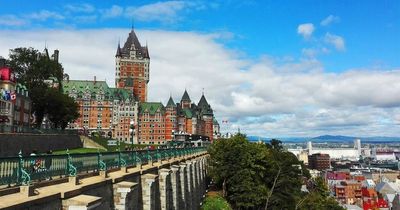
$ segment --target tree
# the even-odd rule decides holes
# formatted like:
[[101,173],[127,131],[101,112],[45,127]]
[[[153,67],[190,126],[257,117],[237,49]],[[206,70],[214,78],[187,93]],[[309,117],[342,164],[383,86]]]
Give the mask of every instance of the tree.
[[68,123],[73,121],[79,117],[78,106],[72,98],[60,92],[55,89],[48,89],[47,92],[47,96],[46,113],[47,113],[50,120],[54,125],[55,128],[59,128],[64,129],[67,127]]
[[265,173],[263,161],[265,161],[265,145],[250,144],[246,139],[244,135],[239,134],[229,139],[221,140],[214,143],[209,150],[211,161],[210,168],[210,172],[217,186],[220,186],[223,190],[224,195],[234,208],[251,208],[262,205],[265,200],[265,196],[267,191],[266,186],[262,184]]
[[217,186],[221,188],[225,197],[234,209],[326,209],[325,206],[337,210],[342,209],[333,198],[330,197],[326,187],[322,179],[313,180],[314,185],[313,190],[309,194],[301,192],[301,187],[305,178],[309,178],[310,174],[303,164],[298,161],[295,155],[284,150],[281,141],[274,139],[268,144],[257,144],[247,141],[246,135],[238,134],[231,138],[219,140],[212,144],[209,149],[210,159],[210,174]]
[[[62,93],[61,84],[63,77],[63,67],[58,61],[50,59],[47,52],[43,54],[33,48],[17,48],[10,50],[9,59],[6,64],[14,71],[18,83],[24,84],[28,89],[30,97],[32,101],[32,113],[34,113],[36,117],[36,126],[40,127],[43,117],[47,114],[52,122],[54,123],[56,128],[65,128],[69,122],[73,121],[79,117],[77,105],[73,100],[73,99]],[[58,89],[51,88],[44,82],[51,77],[56,78],[57,82],[60,84]]]
[[301,202],[300,201],[297,209],[306,210],[321,210],[319,209],[326,210],[344,210],[333,197],[329,196],[329,191],[327,186],[324,181],[321,177],[317,177],[319,178],[311,179],[310,182],[309,193],[305,193],[303,196],[303,200]]

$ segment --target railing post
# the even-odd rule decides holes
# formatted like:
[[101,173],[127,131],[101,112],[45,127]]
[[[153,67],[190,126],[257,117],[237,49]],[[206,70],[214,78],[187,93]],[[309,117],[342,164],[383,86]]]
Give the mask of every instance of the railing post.
[[100,171],[100,152],[98,148],[97,158],[98,162],[98,166],[97,164],[98,168],[98,171]]
[[22,158],[22,152],[20,149],[20,152],[18,154],[19,158],[18,165],[17,182],[17,184],[21,184],[22,174],[23,161]]
[[117,149],[118,153],[118,167],[121,168],[121,153],[119,148]]

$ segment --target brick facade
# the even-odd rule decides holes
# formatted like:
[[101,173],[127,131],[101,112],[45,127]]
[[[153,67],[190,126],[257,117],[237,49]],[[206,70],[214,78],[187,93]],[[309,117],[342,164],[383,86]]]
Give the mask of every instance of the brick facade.
[[118,45],[116,54],[115,58],[116,64],[115,85],[117,88],[121,88],[131,90],[140,102],[146,102],[147,100],[148,87],[149,77],[149,71],[150,59],[147,46],[141,46],[141,45],[133,29],[132,29],[123,47],[121,48],[119,43]]
[[63,82],[64,92],[74,98],[79,103],[81,117],[73,123],[70,124],[69,128],[74,129],[83,129],[91,131],[100,131],[106,134],[112,132],[112,138],[129,142],[132,137],[130,129],[131,121],[135,126],[134,143],[157,144],[163,144],[168,141],[175,140],[176,135],[182,135],[189,138],[193,135],[202,136],[212,141],[214,136],[215,120],[212,109],[203,94],[198,104],[192,103],[186,89],[179,104],[175,103],[171,97],[166,106],[159,102],[147,102],[150,58],[147,46],[141,46],[133,28],[122,48],[118,43],[115,59],[116,64],[115,71],[115,84],[116,88],[109,88],[105,81],[99,81],[67,80]]

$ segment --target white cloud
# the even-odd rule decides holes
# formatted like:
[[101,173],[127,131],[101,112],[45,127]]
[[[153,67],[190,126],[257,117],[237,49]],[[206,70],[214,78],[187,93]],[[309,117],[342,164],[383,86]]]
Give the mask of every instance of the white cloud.
[[86,3],[82,3],[84,4],[71,4],[65,5],[65,9],[69,12],[76,13],[91,13],[95,11],[96,9],[93,5]]
[[103,16],[101,17],[106,18],[113,18],[118,17],[122,15],[124,10],[123,7],[117,5],[113,5],[112,7],[103,11]]
[[175,22],[178,18],[178,12],[183,10],[186,6],[191,4],[182,1],[168,1],[164,2],[159,2],[151,4],[144,5],[139,7],[127,7],[125,15],[128,17],[133,17],[140,21],[158,21],[162,22],[167,23]]
[[297,33],[301,35],[306,39],[310,37],[311,37],[311,36],[315,29],[313,24],[311,23],[303,23],[305,24],[300,24],[297,29]]
[[46,10],[42,10],[39,12],[32,13],[26,16],[28,17],[28,18],[41,21],[46,21],[48,19],[55,19],[59,20],[64,19],[64,18],[65,17],[58,13]]
[[340,21],[340,18],[337,16],[329,15],[329,16],[322,20],[320,24],[323,26],[327,26],[332,23],[335,23]]
[[0,25],[7,26],[22,26],[27,24],[29,23],[25,20],[14,15],[0,15]]
[[[193,32],[155,31],[137,31],[140,41],[148,40],[151,59],[149,90],[149,100],[166,102],[171,92],[175,100],[179,100],[186,87],[194,103],[199,101],[203,87],[207,98],[214,109],[218,120],[228,119],[231,124],[223,125],[223,129],[236,130],[238,126],[249,134],[273,136],[312,136],[322,134],[343,134],[356,136],[381,135],[397,135],[400,131],[399,123],[400,103],[400,69],[372,71],[368,70],[351,70],[341,73],[333,73],[325,72],[321,63],[314,59],[306,59],[298,61],[291,59],[282,59],[264,56],[258,60],[249,60],[239,57],[237,53],[229,50],[216,41],[219,36],[215,34],[202,34]],[[8,49],[23,46],[31,46],[41,50],[43,46],[43,40],[47,40],[50,49],[59,49],[63,66],[72,79],[92,79],[96,74],[98,80],[106,78],[109,85],[114,86],[115,54],[118,37],[126,37],[130,29],[99,29],[95,30],[52,30],[18,31],[2,30],[0,38],[0,55],[7,57]]]
[[337,50],[342,51],[346,50],[345,49],[345,41],[343,37],[334,34],[328,33],[326,33],[324,39],[325,42],[334,46]]
[[97,15],[83,15],[81,16],[77,16],[73,17],[74,21],[76,22],[85,24],[86,23],[92,23],[96,21],[97,19]]

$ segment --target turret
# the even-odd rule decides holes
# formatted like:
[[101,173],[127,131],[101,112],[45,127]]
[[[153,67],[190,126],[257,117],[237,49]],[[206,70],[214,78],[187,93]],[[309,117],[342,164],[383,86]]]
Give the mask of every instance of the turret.
[[191,107],[191,100],[188,93],[187,92],[185,88],[185,91],[181,99],[181,103],[182,109],[189,108]]

